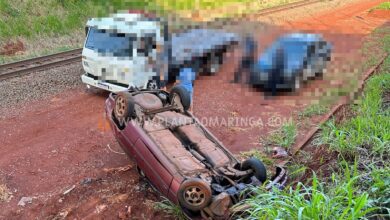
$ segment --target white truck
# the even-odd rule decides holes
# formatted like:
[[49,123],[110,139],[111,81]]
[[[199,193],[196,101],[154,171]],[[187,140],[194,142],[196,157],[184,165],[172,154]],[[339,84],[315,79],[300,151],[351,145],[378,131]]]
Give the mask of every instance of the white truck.
[[232,44],[237,43],[239,39],[237,35],[219,30],[203,29],[194,29],[181,33],[169,33],[168,24],[159,18],[147,16],[141,13],[119,13],[110,17],[90,19],[87,23],[86,30],[87,34],[82,54],[82,64],[85,72],[81,77],[83,82],[89,87],[94,87],[110,91],[115,93],[133,87],[141,89],[156,89],[165,83],[174,80],[181,68],[188,67],[192,68],[197,72],[216,72],[223,59],[223,55]]

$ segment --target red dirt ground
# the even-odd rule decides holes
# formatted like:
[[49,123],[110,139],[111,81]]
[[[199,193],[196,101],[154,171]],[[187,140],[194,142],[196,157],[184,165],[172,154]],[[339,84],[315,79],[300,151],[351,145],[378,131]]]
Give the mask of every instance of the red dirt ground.
[[[118,216],[121,210],[127,210],[131,206],[131,217],[147,218],[147,219],[159,217],[158,213],[154,213],[152,204],[159,196],[149,190],[140,179],[134,166],[125,155],[113,152],[122,152],[118,146],[105,123],[103,116],[103,104],[107,93],[100,95],[86,93],[83,89],[58,95],[49,100],[44,100],[29,104],[29,110],[20,115],[0,121],[2,146],[0,155],[1,179],[13,192],[13,199],[8,203],[1,204],[0,219],[39,219],[64,215],[68,212],[68,217],[83,218],[91,219]],[[16,205],[22,196],[35,197],[32,204],[24,208]],[[127,166],[131,165],[130,170],[115,172],[108,169]],[[86,178],[98,180],[84,186],[79,183]],[[67,195],[61,194],[73,185],[77,187]],[[127,196],[121,198],[115,198],[123,194]],[[97,207],[107,207],[99,211]]]
[[[359,19],[351,19],[351,17],[361,16],[365,20],[369,9],[384,1],[369,1],[365,0],[339,9],[335,11],[326,11],[318,14],[318,17],[310,17],[294,22],[285,25],[284,29],[276,28],[269,28],[258,33],[259,38],[260,52],[278,36],[283,33],[301,30],[308,32],[314,32],[323,34],[324,38],[331,42],[333,46],[332,60],[329,64],[323,80],[312,81],[301,89],[295,94],[289,94],[276,97],[265,97],[263,93],[237,84],[228,83],[233,79],[233,72],[238,60],[234,57],[239,57],[239,52],[227,59],[228,64],[223,66],[218,76],[203,77],[195,82],[194,92],[194,109],[195,115],[205,122],[211,122],[209,126],[212,132],[216,134],[233,152],[237,152],[261,146],[258,139],[266,137],[267,132],[277,129],[284,122],[288,120],[313,101],[320,99],[323,94],[331,88],[340,89],[346,83],[352,80],[358,80],[361,76],[363,70],[357,68],[363,61],[361,48],[365,37],[376,27],[381,26],[388,20],[381,18],[370,18],[370,26]],[[260,120],[258,126],[235,126],[237,118]],[[298,140],[303,137],[310,127],[301,124],[298,136]],[[220,126],[214,126],[216,116],[220,117]],[[315,117],[310,121],[312,125],[318,123],[319,117]],[[229,118],[231,118],[233,126],[227,126]],[[338,96],[333,98],[337,100]]]
[[[133,163],[123,154],[108,128],[103,116],[104,101],[107,94],[86,94],[82,88],[74,91],[68,91],[57,95],[48,100],[27,103],[28,108],[20,114],[0,121],[0,184],[6,184],[13,194],[13,199],[9,202],[0,203],[0,219],[44,219],[51,218],[60,219],[64,218],[75,219],[112,219],[123,218],[162,219],[165,215],[153,210],[153,202],[158,200],[159,195],[151,191],[148,187],[138,176]],[[365,35],[384,22],[384,19],[368,16],[368,10],[382,1],[361,1],[334,11],[327,11],[319,14],[318,19],[311,17],[295,23],[286,30],[275,29],[261,34],[261,50],[282,32],[299,29],[304,30],[313,30],[321,33],[334,44],[335,54],[328,71],[329,77],[311,82],[296,94],[269,98],[265,98],[263,93],[240,85],[228,83],[232,79],[236,60],[232,55],[217,75],[209,77],[205,76],[195,82],[194,107],[194,114],[201,119],[222,142],[233,152],[237,152],[261,146],[259,139],[300,111],[330,85],[341,86],[343,82],[332,80],[340,72],[353,71],[354,62],[360,59],[359,49]],[[24,207],[16,206],[22,196],[34,197],[32,204],[28,204]],[[242,117],[252,121],[252,126],[237,126],[235,119]],[[130,164],[131,168],[116,171],[106,169],[125,167]],[[216,120],[217,115],[220,125],[210,124],[210,118]],[[302,138],[307,128],[303,125],[298,138]],[[92,183],[80,184],[86,178],[93,178]],[[74,189],[66,195],[62,193],[74,185]],[[233,126],[229,126],[229,118],[233,118]],[[312,123],[319,119],[313,118]]]
[[369,17],[372,17],[377,18],[390,20],[390,10],[378,9],[375,10],[371,11],[368,14]]
[[0,50],[0,55],[2,55],[9,56],[14,55],[18,53],[23,52],[25,51],[25,47],[23,43],[19,40],[15,41],[17,42],[9,42],[2,46],[2,48]]

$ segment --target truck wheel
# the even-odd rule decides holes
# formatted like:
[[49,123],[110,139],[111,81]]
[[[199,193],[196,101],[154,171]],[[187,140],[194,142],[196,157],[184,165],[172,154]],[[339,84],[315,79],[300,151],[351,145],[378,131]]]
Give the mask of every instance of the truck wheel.
[[211,201],[212,194],[211,193],[211,189],[209,185],[204,181],[200,179],[196,178],[192,178],[194,179],[189,179],[184,181],[179,188],[178,193],[178,199],[181,206],[192,211],[199,211],[208,206]]
[[116,118],[117,118],[119,122],[123,122],[133,117],[135,113],[134,112],[134,102],[133,102],[131,94],[130,94],[126,92],[121,92],[123,93],[118,93],[116,97],[115,96],[115,101],[114,114]]
[[207,62],[206,68],[206,72],[211,75],[215,75],[218,71],[219,70],[221,65],[223,61],[223,54],[222,52],[218,52],[214,54],[212,54],[210,55]]
[[180,109],[184,111],[187,111],[189,108],[191,104],[191,98],[189,93],[183,86],[177,85],[179,86],[175,86],[171,89],[169,97],[170,99],[171,105],[173,105]]
[[[291,86],[291,90],[294,91],[300,89],[302,87],[303,77],[301,77],[301,74],[297,74],[295,77],[293,85]],[[302,70],[305,71],[307,70]]]
[[264,165],[259,159],[255,158],[252,157],[244,161],[241,165],[241,170],[245,170],[252,169],[256,178],[263,183],[266,181],[267,177],[266,169]]
[[209,68],[208,70],[211,75],[213,75],[217,73],[220,67],[221,63],[221,56],[223,55],[218,53],[213,56],[212,57],[210,61]]

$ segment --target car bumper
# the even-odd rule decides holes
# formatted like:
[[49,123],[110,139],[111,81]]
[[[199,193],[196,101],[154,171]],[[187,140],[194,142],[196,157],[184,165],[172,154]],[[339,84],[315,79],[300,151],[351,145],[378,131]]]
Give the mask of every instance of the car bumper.
[[81,77],[82,82],[90,86],[104,90],[116,93],[119,92],[126,90],[127,90],[127,88],[122,86],[116,85],[111,83],[105,82],[101,80],[96,80],[89,76],[85,74],[84,73]]
[[[241,213],[245,211],[248,207],[246,204],[236,205],[241,201],[253,195],[250,189],[249,185],[241,191],[237,191],[237,195],[230,195],[227,191],[219,194],[213,197],[212,203],[206,208],[202,211],[206,216],[214,218],[229,218],[229,215],[236,213]],[[288,177],[288,173],[284,168],[277,166],[275,175],[271,179],[264,189],[271,191],[276,188],[277,189],[284,189],[287,182]],[[254,184],[252,187],[256,187]],[[234,199],[231,197],[237,197]]]

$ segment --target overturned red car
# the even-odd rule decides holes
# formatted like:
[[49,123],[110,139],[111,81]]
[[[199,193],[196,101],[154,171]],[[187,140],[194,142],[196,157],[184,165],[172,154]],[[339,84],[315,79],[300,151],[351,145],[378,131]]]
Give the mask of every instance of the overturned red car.
[[[205,128],[188,110],[190,103],[190,96],[182,86],[174,86],[169,94],[162,90],[133,90],[110,95],[106,102],[106,114],[109,119],[111,127],[117,140],[127,155],[135,161],[140,175],[146,177],[149,181],[161,194],[180,206],[188,216],[201,216],[205,218],[224,218],[230,215],[230,207],[234,204],[248,196],[251,188],[261,185],[266,182],[267,178],[266,168],[260,160],[253,158],[240,162],[224,147],[222,143]],[[267,186],[282,187],[287,179],[286,170],[277,166],[275,175]]]

